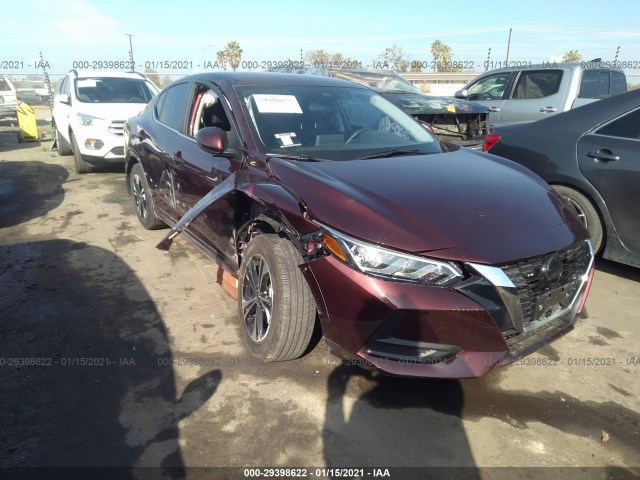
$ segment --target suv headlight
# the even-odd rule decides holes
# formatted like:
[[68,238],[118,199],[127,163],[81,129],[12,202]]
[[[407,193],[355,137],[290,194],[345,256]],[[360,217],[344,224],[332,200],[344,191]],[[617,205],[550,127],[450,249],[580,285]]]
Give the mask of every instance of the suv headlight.
[[79,124],[85,126],[96,126],[105,121],[105,119],[86,114],[81,113],[77,113],[76,116]]
[[407,254],[358,240],[323,226],[324,230],[322,240],[325,247],[339,259],[353,268],[367,274],[392,280],[436,286],[446,286],[456,281],[465,278],[461,270],[455,263]]

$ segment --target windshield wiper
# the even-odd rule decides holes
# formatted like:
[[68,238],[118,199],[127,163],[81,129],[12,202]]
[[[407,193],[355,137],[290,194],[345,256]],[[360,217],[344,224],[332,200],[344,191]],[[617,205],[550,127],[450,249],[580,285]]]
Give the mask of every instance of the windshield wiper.
[[304,155],[285,155],[273,153],[268,153],[267,155],[271,158],[276,157],[286,159],[315,162],[326,161],[326,159],[323,159],[311,157]]
[[394,150],[389,150],[381,152],[374,153],[360,158],[361,159],[385,158],[398,155],[403,155],[420,154],[424,155],[429,154],[418,149],[392,149]]

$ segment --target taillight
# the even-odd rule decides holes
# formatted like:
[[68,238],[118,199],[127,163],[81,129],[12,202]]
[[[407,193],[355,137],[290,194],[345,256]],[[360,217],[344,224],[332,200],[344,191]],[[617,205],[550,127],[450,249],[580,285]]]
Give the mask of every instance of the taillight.
[[496,133],[489,133],[485,136],[484,143],[482,149],[482,151],[487,151],[495,144],[500,140],[500,134]]

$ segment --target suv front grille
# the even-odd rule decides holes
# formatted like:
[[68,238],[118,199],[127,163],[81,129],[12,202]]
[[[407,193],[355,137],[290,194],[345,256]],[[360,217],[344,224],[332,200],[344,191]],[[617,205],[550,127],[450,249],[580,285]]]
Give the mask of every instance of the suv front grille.
[[125,121],[123,120],[115,120],[113,121],[112,121],[108,128],[108,129],[112,134],[120,136],[123,136],[124,132],[124,125]]
[[523,314],[523,324],[525,328],[535,319],[535,309],[537,298],[544,293],[562,285],[568,285],[579,280],[581,276],[586,273],[590,263],[591,254],[588,242],[581,242],[557,253],[562,262],[563,270],[561,280],[555,285],[545,279],[540,270],[548,255],[529,260],[501,267],[515,285],[521,302]]

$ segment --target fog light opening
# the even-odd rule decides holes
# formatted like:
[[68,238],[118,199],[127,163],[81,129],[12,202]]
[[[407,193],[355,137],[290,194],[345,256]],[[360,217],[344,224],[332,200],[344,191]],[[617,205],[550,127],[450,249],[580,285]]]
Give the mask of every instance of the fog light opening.
[[102,148],[104,146],[104,142],[98,139],[92,139],[90,138],[85,141],[85,147],[88,149],[94,150],[98,150]]
[[416,342],[390,337],[386,338],[378,339],[372,342],[364,349],[364,353],[373,357],[390,360],[398,361],[404,363],[429,364],[438,364],[445,363],[447,360],[461,352],[460,348],[454,345],[436,344],[421,342]]

